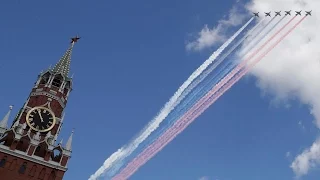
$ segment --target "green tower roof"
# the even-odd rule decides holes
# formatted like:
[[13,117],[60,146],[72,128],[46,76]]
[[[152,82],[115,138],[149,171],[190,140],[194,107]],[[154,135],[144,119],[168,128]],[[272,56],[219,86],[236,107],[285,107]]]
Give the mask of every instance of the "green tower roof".
[[74,45],[80,38],[77,36],[73,38],[71,38],[71,44],[70,46],[65,53],[60,59],[56,65],[54,66],[53,71],[53,72],[58,73],[60,73],[66,77],[68,77],[68,75],[70,70],[71,56]]

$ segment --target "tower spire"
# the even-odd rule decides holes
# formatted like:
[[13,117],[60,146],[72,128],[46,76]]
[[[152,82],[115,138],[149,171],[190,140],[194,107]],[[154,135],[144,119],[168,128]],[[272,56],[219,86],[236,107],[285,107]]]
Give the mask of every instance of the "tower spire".
[[70,70],[71,56],[74,44],[81,38],[77,36],[72,38],[71,39],[71,44],[70,46],[65,53],[60,59],[56,65],[54,66],[53,71],[57,73],[61,73],[63,75],[67,77],[69,73]]
[[72,141],[73,137],[74,129],[73,129],[71,134],[66,144],[66,150],[71,151],[72,147]]
[[5,130],[7,127],[8,122],[10,115],[10,114],[13,108],[12,104],[10,107],[9,105],[9,111],[8,112],[4,117],[2,121],[0,121],[0,128],[4,128]]

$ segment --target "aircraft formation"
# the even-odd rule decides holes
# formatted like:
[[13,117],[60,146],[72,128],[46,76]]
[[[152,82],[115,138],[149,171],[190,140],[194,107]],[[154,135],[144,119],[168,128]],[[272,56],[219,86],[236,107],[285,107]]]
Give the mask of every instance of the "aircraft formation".
[[[275,16],[281,16],[281,11],[275,11]],[[300,17],[301,15],[302,10],[300,11],[295,11],[296,15],[295,13],[295,16],[299,15]],[[271,17],[271,11],[269,12],[264,12],[266,17],[268,16]],[[283,15],[287,16],[285,15],[291,15],[291,10],[289,11],[283,11],[286,13]],[[309,16],[307,15],[311,16],[311,14],[312,10],[310,11],[305,11],[306,14],[304,15]],[[252,13],[255,15],[253,16],[259,17],[259,12],[254,13],[256,12]]]

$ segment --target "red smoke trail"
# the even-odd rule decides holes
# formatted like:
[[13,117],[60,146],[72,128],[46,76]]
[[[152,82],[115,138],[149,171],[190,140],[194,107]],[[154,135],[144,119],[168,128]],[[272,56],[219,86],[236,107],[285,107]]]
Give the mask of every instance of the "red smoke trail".
[[[197,112],[193,116],[185,118],[181,120],[181,119],[176,122],[178,125],[175,124],[172,128],[168,129],[159,139],[147,148],[138,156],[128,164],[126,168],[122,170],[123,171],[112,179],[115,180],[126,179],[129,177],[141,166],[145,163],[151,158],[172,140],[188,126],[194,120],[200,115],[213,103],[230,88],[256,64],[266,55],[277,45],[290,33],[307,17],[305,16],[299,21],[287,32],[270,47],[251,64],[228,82],[225,86],[218,90],[218,94],[214,98],[210,97],[205,99],[206,103],[203,108],[201,104],[199,109],[193,108],[199,104],[198,102],[192,109],[195,109],[195,111],[191,113]],[[188,111],[186,114],[190,114]],[[294,18],[289,21],[291,22]],[[209,95],[212,90],[208,93]],[[268,41],[272,40],[270,38]],[[212,89],[215,90],[216,88]],[[204,98],[200,99],[203,100]]]

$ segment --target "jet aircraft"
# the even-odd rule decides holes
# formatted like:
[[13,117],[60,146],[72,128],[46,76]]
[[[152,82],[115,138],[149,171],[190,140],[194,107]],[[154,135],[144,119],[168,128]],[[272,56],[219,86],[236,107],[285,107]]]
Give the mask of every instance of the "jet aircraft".
[[301,11],[294,11],[296,12],[296,16],[299,15],[301,16]]
[[282,11],[276,12],[275,10],[276,15],[275,13],[275,16],[281,16],[280,12]]
[[285,15],[291,15],[291,10],[289,11],[285,11]]
[[255,13],[254,14],[253,12],[254,16],[259,17],[259,12]]
[[309,11],[304,11],[306,12],[306,16],[309,16],[307,15],[311,16],[311,11],[313,10]]
[[269,12],[265,12],[265,16],[267,16],[271,17],[271,12],[267,13]]

